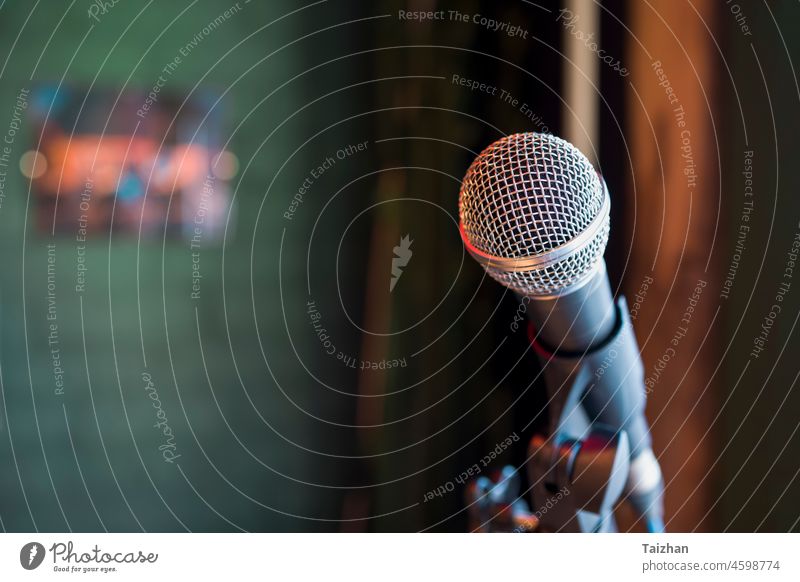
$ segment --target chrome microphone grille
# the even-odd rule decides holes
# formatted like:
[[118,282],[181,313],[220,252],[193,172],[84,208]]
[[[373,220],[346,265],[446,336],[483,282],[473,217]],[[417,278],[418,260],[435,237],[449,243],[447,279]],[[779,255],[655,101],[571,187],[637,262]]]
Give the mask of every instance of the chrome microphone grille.
[[517,292],[533,296],[558,296],[579,288],[600,266],[608,237],[610,200],[603,181],[585,156],[571,144],[555,136],[535,133],[520,133],[505,137],[488,146],[471,164],[462,182],[459,205],[462,238],[468,250],[495,280]]

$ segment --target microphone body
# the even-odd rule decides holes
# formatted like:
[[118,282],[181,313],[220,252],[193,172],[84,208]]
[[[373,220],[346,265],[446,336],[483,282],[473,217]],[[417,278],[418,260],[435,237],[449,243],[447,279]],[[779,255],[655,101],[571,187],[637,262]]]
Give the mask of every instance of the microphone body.
[[602,256],[609,232],[610,197],[604,182],[584,156],[570,144],[554,136],[530,133],[510,135],[487,147],[471,165],[463,181],[460,196],[461,234],[467,249],[491,277],[527,299],[526,307],[531,325],[531,339],[542,364],[550,398],[550,437],[532,441],[529,468],[535,503],[544,502],[552,489],[570,485],[580,493],[542,517],[542,526],[553,531],[613,531],[613,502],[623,492],[651,531],[663,531],[662,503],[663,479],[652,448],[645,410],[644,370],[624,297],[614,301]]

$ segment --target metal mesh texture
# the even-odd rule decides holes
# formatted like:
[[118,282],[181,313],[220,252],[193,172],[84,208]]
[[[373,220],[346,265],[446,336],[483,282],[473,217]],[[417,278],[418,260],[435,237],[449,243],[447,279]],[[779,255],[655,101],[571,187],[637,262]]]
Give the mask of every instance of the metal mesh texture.
[[[535,133],[522,133],[508,136],[487,147],[471,164],[462,182],[459,205],[460,220],[467,240],[480,251],[501,258],[519,258],[543,255],[568,242],[585,230],[601,210],[606,195],[601,180],[587,158],[571,144],[555,136]],[[596,235],[575,253],[554,264],[531,271],[506,271],[490,266],[483,266],[492,278],[519,293],[537,296],[557,295],[586,278],[599,263],[608,239],[609,223],[607,218]]]

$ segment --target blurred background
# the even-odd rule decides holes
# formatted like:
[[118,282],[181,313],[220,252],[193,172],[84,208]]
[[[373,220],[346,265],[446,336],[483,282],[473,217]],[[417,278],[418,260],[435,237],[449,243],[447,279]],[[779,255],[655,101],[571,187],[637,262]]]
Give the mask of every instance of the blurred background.
[[[481,149],[506,134],[527,131],[554,133],[574,142],[601,171],[612,193],[612,230],[606,258],[614,292],[627,295],[645,366],[654,448],[665,474],[667,531],[798,531],[800,516],[797,332],[800,283],[794,282],[800,215],[795,159],[800,151],[798,9],[796,2],[471,1],[259,2],[223,0],[41,3],[7,0],[0,9],[0,528],[11,531],[468,531],[462,485],[454,479],[510,438],[484,474],[525,463],[527,441],[544,425],[546,399],[524,326],[513,326],[520,300],[494,283],[464,251],[458,231],[458,189],[466,168]],[[622,506],[618,514],[621,530],[642,530]]]

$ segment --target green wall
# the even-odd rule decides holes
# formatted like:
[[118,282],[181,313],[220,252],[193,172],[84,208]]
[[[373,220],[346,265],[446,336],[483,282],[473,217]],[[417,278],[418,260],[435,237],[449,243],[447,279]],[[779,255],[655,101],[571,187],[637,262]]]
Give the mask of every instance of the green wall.
[[[262,207],[266,190],[282,162],[321,125],[326,110],[314,107],[288,121],[265,142],[266,137],[302,104],[310,86],[326,78],[306,75],[291,82],[260,104],[268,93],[307,68],[318,48],[315,38],[283,46],[315,29],[306,10],[287,16],[276,25],[264,26],[300,6],[289,1],[241,2],[235,14],[224,20],[192,50],[169,80],[166,89],[179,95],[190,92],[197,81],[226,93],[220,107],[242,168],[235,180],[235,213],[225,244],[202,248],[202,298],[191,300],[192,261],[186,241],[156,237],[137,244],[135,237],[106,233],[95,238],[86,251],[87,281],[84,293],[75,293],[77,256],[74,237],[41,235],[33,226],[28,184],[17,169],[18,156],[36,143],[27,126],[16,136],[0,214],[0,358],[2,385],[0,423],[0,519],[5,530],[264,530],[333,529],[338,509],[340,475],[334,458],[305,450],[333,451],[346,436],[344,428],[313,421],[310,413],[340,422],[347,417],[347,400],[321,390],[299,373],[284,328],[284,310],[290,325],[303,326],[305,249],[300,236],[314,215],[304,214],[286,230],[282,311],[277,266],[284,225],[281,212],[311,164],[329,150],[332,138],[323,136],[306,146],[280,173]],[[87,13],[90,2],[54,3],[5,2],[0,13],[0,61],[7,59],[0,86],[0,130],[5,131],[19,89],[59,80],[76,87],[150,88],[164,65],[234,2],[200,0],[196,2],[120,2],[94,22]],[[47,321],[48,244],[55,245],[53,283],[64,391],[56,395]],[[165,440],[153,426],[158,420],[142,375],[149,374],[173,433],[178,459],[166,463],[158,448]],[[331,366],[302,336],[297,347],[311,366]],[[318,293],[332,292],[332,266],[317,269]]]

